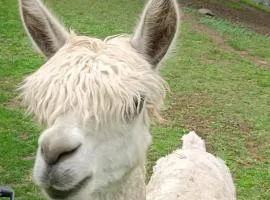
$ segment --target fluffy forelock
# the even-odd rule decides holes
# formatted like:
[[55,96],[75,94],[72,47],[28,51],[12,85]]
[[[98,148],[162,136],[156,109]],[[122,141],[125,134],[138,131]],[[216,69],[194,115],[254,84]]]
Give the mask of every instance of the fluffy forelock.
[[67,43],[52,57],[34,73],[27,77],[20,88],[23,101],[28,108],[29,113],[33,113],[36,118],[40,123],[49,125],[53,124],[58,117],[63,115],[68,112],[74,112],[78,114],[84,122],[91,120],[99,127],[104,126],[122,121],[127,121],[134,118],[138,111],[138,107],[135,102],[140,103],[142,100],[147,109],[142,109],[146,116],[151,116],[154,112],[156,116],[163,104],[167,86],[165,82],[146,60],[132,48],[130,44],[130,38],[126,36],[122,36],[112,37],[102,40],[87,37],[71,35]]

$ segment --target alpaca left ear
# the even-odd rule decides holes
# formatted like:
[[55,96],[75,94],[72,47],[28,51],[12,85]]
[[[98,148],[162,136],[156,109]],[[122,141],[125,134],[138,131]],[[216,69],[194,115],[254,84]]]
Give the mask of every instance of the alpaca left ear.
[[55,54],[65,43],[69,35],[68,31],[65,28],[49,11],[42,3],[40,0],[20,0],[20,5],[21,18],[23,22],[25,28],[28,34],[32,41],[45,56],[49,58]]
[[156,67],[166,54],[174,39],[177,33],[178,26],[179,22],[179,18],[178,5],[175,0],[150,0],[145,8],[138,26],[135,31],[135,33],[131,41],[133,47],[139,52],[155,67]]

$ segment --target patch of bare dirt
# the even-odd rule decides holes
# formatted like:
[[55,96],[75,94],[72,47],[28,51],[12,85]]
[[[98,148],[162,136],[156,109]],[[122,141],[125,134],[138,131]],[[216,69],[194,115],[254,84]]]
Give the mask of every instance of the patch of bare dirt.
[[[260,153],[258,147],[260,144],[256,141],[250,139],[253,130],[252,125],[248,122],[240,122],[235,120],[229,119],[225,120],[221,122],[223,125],[217,128],[213,128],[212,124],[216,122],[216,117],[213,115],[207,115],[199,114],[199,109],[205,109],[210,108],[217,105],[217,103],[211,101],[211,100],[206,92],[201,92],[188,95],[183,95],[175,94],[171,97],[172,102],[170,106],[164,111],[162,115],[165,121],[163,126],[170,127],[179,127],[179,124],[185,128],[189,130],[193,130],[197,133],[204,138],[217,131],[221,133],[231,132],[234,130],[240,132],[246,142],[246,148],[249,154],[256,160],[263,163],[266,159]],[[250,167],[252,163],[243,162],[239,159],[239,164],[243,167]],[[212,145],[207,143],[208,149],[211,153],[212,150]]]
[[27,172],[23,178],[24,182],[25,183],[32,183],[33,181],[33,170],[31,169],[27,171],[29,172],[28,173]]
[[34,160],[36,156],[35,157],[35,153],[31,153],[27,155],[22,158],[24,160]]
[[[208,115],[210,116],[199,114],[199,109],[205,109],[217,106],[217,104],[211,100],[206,92],[202,92],[200,93],[196,93],[189,95],[181,95],[177,94],[173,95],[171,105],[164,111],[162,115],[166,122],[167,122],[166,126],[175,127],[179,127],[179,124],[183,124],[184,127],[190,130],[193,130],[197,132],[206,136],[215,130],[211,126],[216,120],[215,115]],[[222,127],[229,127],[242,133],[248,136],[252,133],[252,125],[247,122],[241,122],[228,119],[222,122],[225,125]]]
[[206,92],[203,92],[199,93],[195,93],[191,95],[177,95],[177,94],[172,96],[172,102],[170,106],[164,111],[162,115],[166,122],[165,126],[175,127],[179,127],[179,124],[183,125],[186,129],[193,130],[200,135],[205,135],[205,136],[209,133],[211,129],[210,126],[211,124],[214,120],[213,116],[206,116],[198,114],[198,109],[203,108],[211,107],[213,103],[212,102],[208,97]]
[[222,3],[215,0],[179,0],[180,5],[183,7],[195,8],[196,9],[205,8],[209,9],[214,12],[214,14],[218,17],[229,19],[231,21],[235,23],[244,25],[251,29],[255,30],[256,32],[261,33],[265,35],[270,35],[270,12],[269,12],[262,10],[243,4],[242,3],[241,8],[237,9],[227,6],[229,1],[230,2],[239,2],[239,0],[227,0],[227,4],[222,4]]
[[25,132],[22,132],[19,136],[21,140],[25,141],[29,139],[29,134]]
[[247,144],[246,145],[246,149],[247,147],[248,151],[252,156],[252,157],[258,161],[264,161],[266,158],[263,157],[260,153],[258,149],[258,146],[260,146],[260,143],[257,142],[252,140],[248,140]]
[[233,120],[229,120],[229,119],[224,122],[226,126],[229,126],[235,129],[241,131],[239,132],[245,133],[249,135],[250,134],[252,130],[252,126],[249,123],[245,122],[238,122]]
[[[239,122],[232,120],[226,120],[224,123],[225,125],[230,127],[241,132],[246,142],[246,148],[249,153],[255,160],[260,161],[264,161],[265,159],[260,153],[258,147],[258,146],[262,145],[257,141],[249,138],[252,133],[252,125],[247,122]],[[244,165],[247,164],[248,163],[243,164],[246,168],[248,165],[247,166]]]

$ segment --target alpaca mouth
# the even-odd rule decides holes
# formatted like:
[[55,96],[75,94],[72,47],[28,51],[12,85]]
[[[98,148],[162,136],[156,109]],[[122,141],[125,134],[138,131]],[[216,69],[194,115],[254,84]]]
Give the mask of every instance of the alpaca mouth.
[[45,191],[51,198],[56,199],[65,199],[76,194],[90,181],[91,177],[92,176],[88,176],[82,180],[78,183],[72,188],[68,190],[59,190],[52,187],[46,188],[45,187]]

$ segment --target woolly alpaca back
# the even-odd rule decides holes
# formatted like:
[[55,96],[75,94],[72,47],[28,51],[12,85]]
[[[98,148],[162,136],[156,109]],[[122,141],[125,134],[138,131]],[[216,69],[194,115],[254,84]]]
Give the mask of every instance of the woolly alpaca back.
[[183,136],[182,139],[183,143],[182,145],[182,149],[199,150],[207,152],[206,151],[205,142],[193,131],[190,132],[190,133]]
[[154,171],[150,181],[147,186],[147,200],[166,200],[164,199],[174,200],[236,200],[235,188],[230,171],[222,160],[205,151],[203,141],[194,131],[182,137],[184,143],[182,149],[179,149],[168,155],[158,160],[156,166],[154,167]]

